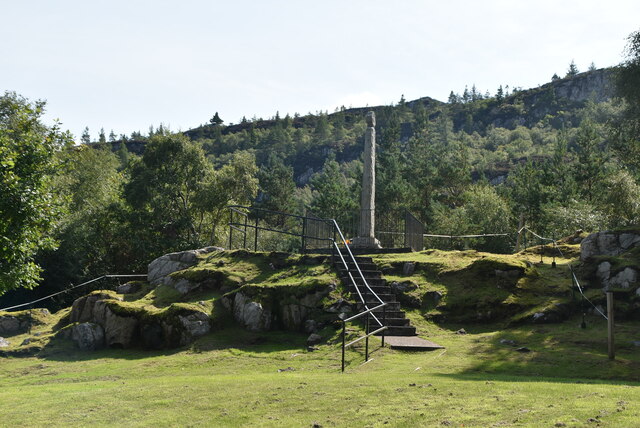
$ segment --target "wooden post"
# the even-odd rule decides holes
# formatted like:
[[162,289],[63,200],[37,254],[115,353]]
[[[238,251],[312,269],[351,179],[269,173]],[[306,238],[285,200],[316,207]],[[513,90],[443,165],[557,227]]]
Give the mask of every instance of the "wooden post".
[[614,329],[614,318],[613,295],[612,291],[606,291],[607,303],[608,330],[608,356],[610,360],[615,360],[615,352]]
[[516,253],[520,251],[521,237],[524,225],[524,215],[521,215],[520,218],[518,227],[518,231],[515,251]]

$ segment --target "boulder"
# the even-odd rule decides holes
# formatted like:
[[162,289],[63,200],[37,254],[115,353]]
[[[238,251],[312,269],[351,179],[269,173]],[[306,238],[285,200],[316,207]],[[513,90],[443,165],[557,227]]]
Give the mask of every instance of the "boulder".
[[432,302],[436,307],[438,305],[443,296],[442,292],[436,291],[430,291],[426,293],[425,294],[425,298],[428,302]]
[[270,309],[265,307],[260,303],[251,300],[242,293],[238,291],[235,295],[233,302],[233,311],[234,317],[242,326],[250,331],[266,331],[270,329],[271,325],[271,313]]
[[162,325],[158,323],[144,324],[140,329],[140,334],[143,345],[146,349],[163,349],[166,345],[165,334],[165,330]]
[[116,292],[119,294],[128,294],[137,293],[141,288],[141,284],[138,282],[129,282],[124,284],[117,287]]
[[598,255],[615,256],[640,245],[640,235],[633,233],[623,233],[619,234],[609,231],[604,231],[593,233],[584,238],[580,244],[581,252],[581,261],[586,261],[591,258]]
[[207,247],[199,249],[166,254],[152,261],[148,266],[148,274],[147,272],[148,281],[153,285],[159,285],[164,277],[174,272],[185,269],[194,265],[197,263],[197,256],[206,254],[223,249],[219,247]]
[[501,279],[510,280],[515,280],[519,278],[524,273],[517,269],[509,270],[503,270],[495,269],[494,272],[496,277]]
[[315,320],[309,319],[304,322],[304,331],[307,333],[315,333],[318,329],[318,324]]
[[205,313],[197,311],[185,316],[177,316],[183,329],[181,343],[183,345],[190,343],[193,339],[207,334],[211,328],[210,319]]
[[127,316],[121,316],[114,313],[107,305],[104,301],[101,300],[96,302],[94,309],[94,320],[103,327],[105,332],[105,341],[108,346],[125,348],[129,348],[132,346],[138,325],[138,321],[135,317]]
[[558,312],[554,311],[549,311],[545,312],[539,312],[534,314],[532,318],[533,323],[537,324],[552,323],[557,323],[562,321],[562,316]]
[[10,342],[9,341],[2,337],[0,337],[0,347],[6,347],[10,346]]
[[408,276],[413,275],[415,270],[415,263],[411,262],[405,262],[403,266],[403,275]]
[[21,322],[18,318],[13,316],[6,315],[4,316],[0,316],[0,335],[6,336],[10,336],[18,334],[28,329],[28,323]]
[[104,329],[100,325],[93,323],[86,322],[73,326],[71,329],[71,338],[79,349],[84,350],[95,350],[103,348],[105,344],[105,336]]
[[609,288],[628,288],[637,281],[637,271],[632,268],[628,267],[623,270],[614,276],[609,279],[605,285]]
[[94,322],[95,319],[94,314],[94,309],[97,302],[103,300],[110,299],[114,299],[113,295],[106,293],[93,293],[79,298],[74,301],[72,305],[72,309],[70,315],[70,323],[78,322],[80,323],[89,322]]
[[601,262],[598,266],[596,273],[596,277],[603,283],[609,279],[610,274],[611,264],[607,261]]
[[312,346],[318,344],[322,341],[322,336],[318,335],[320,334],[313,333],[309,335],[309,336],[307,339],[307,344],[308,346]]
[[184,278],[175,278],[171,276],[166,276],[160,280],[160,284],[166,285],[172,287],[182,295],[185,295],[198,288],[201,284],[194,283]]
[[414,290],[418,288],[416,284],[411,281],[406,281],[398,282],[394,281],[391,283],[391,287],[394,293],[399,294],[397,293],[402,293]]

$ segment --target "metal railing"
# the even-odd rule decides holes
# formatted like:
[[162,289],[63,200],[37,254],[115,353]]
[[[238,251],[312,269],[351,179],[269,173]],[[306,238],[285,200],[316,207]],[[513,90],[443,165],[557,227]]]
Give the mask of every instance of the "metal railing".
[[[382,332],[381,339],[381,347],[384,347],[385,343],[385,334],[384,332],[388,327],[384,325],[386,322],[386,309],[387,303],[384,303],[348,318],[342,320],[342,352],[341,371],[345,372],[345,352],[346,348],[364,339],[365,341],[365,362],[369,361],[369,337],[379,332]],[[365,335],[358,338],[346,344],[346,323],[362,317],[365,316]],[[383,315],[382,326],[373,331],[370,331],[369,315],[374,316],[373,311],[382,308],[383,310]]]
[[[247,247],[247,238],[253,230],[254,246],[254,251],[258,251],[258,237],[260,231],[267,231],[300,238],[300,247],[303,253],[308,245],[327,242],[331,247],[332,261],[335,262],[339,259],[351,284],[355,290],[364,310],[364,311],[342,322],[344,323],[366,315],[365,329],[366,335],[350,343],[347,347],[365,338],[367,342],[365,358],[368,362],[368,336],[386,330],[385,322],[387,305],[370,286],[358,264],[356,259],[344,235],[335,219],[322,219],[318,217],[302,216],[263,209],[235,205],[230,207],[230,231],[229,245],[232,249],[234,230],[242,235],[243,248]],[[271,227],[267,224],[260,225],[261,213],[264,221],[264,214],[275,215],[282,219],[290,219],[299,226],[300,234],[293,228],[286,229]],[[374,332],[369,332],[370,316],[378,327]],[[372,311],[383,308],[383,322]],[[345,334],[346,328],[343,324],[343,350],[343,372],[344,370]],[[360,286],[354,277],[350,264],[355,267],[357,277],[363,282]],[[369,308],[370,299],[377,305],[373,308]],[[384,347],[384,332],[383,334],[382,345]],[[344,255],[342,249],[346,250]]]
[[0,309],[0,311],[8,311],[24,307],[28,307],[35,304],[62,294],[78,288],[98,281],[103,279],[114,278],[147,278],[147,274],[137,274],[117,275],[107,274],[90,280],[74,286],[72,286],[66,289],[49,295],[29,302]]

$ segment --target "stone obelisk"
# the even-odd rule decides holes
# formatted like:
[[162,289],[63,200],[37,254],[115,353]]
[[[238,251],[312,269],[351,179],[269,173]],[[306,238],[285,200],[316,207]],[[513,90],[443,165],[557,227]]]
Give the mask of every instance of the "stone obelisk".
[[366,120],[367,126],[365,134],[364,161],[361,200],[360,215],[359,236],[353,240],[353,246],[363,248],[382,248],[379,242],[375,237],[375,166],[376,160],[375,137],[375,113],[371,111],[366,114]]

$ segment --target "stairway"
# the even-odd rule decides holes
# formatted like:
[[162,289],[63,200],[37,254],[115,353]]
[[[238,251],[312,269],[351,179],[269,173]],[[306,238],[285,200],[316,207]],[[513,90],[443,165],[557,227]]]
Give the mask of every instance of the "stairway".
[[[378,270],[371,257],[355,256],[356,262],[372,291],[386,303],[385,325],[389,327],[385,331],[385,336],[416,336],[416,329],[405,316],[405,312],[401,310],[400,303],[396,301],[396,297],[391,288],[382,277],[382,272]],[[347,263],[347,269],[338,257],[334,263],[343,284],[356,301],[360,302],[360,298],[348,274],[350,272],[359,288],[361,294],[365,297],[369,309],[381,303],[367,290],[355,265],[347,254],[343,254]],[[379,328],[378,323],[370,316],[369,321],[370,331]],[[383,321],[383,307],[373,312],[379,320]],[[365,306],[359,303],[358,310],[363,311]]]

